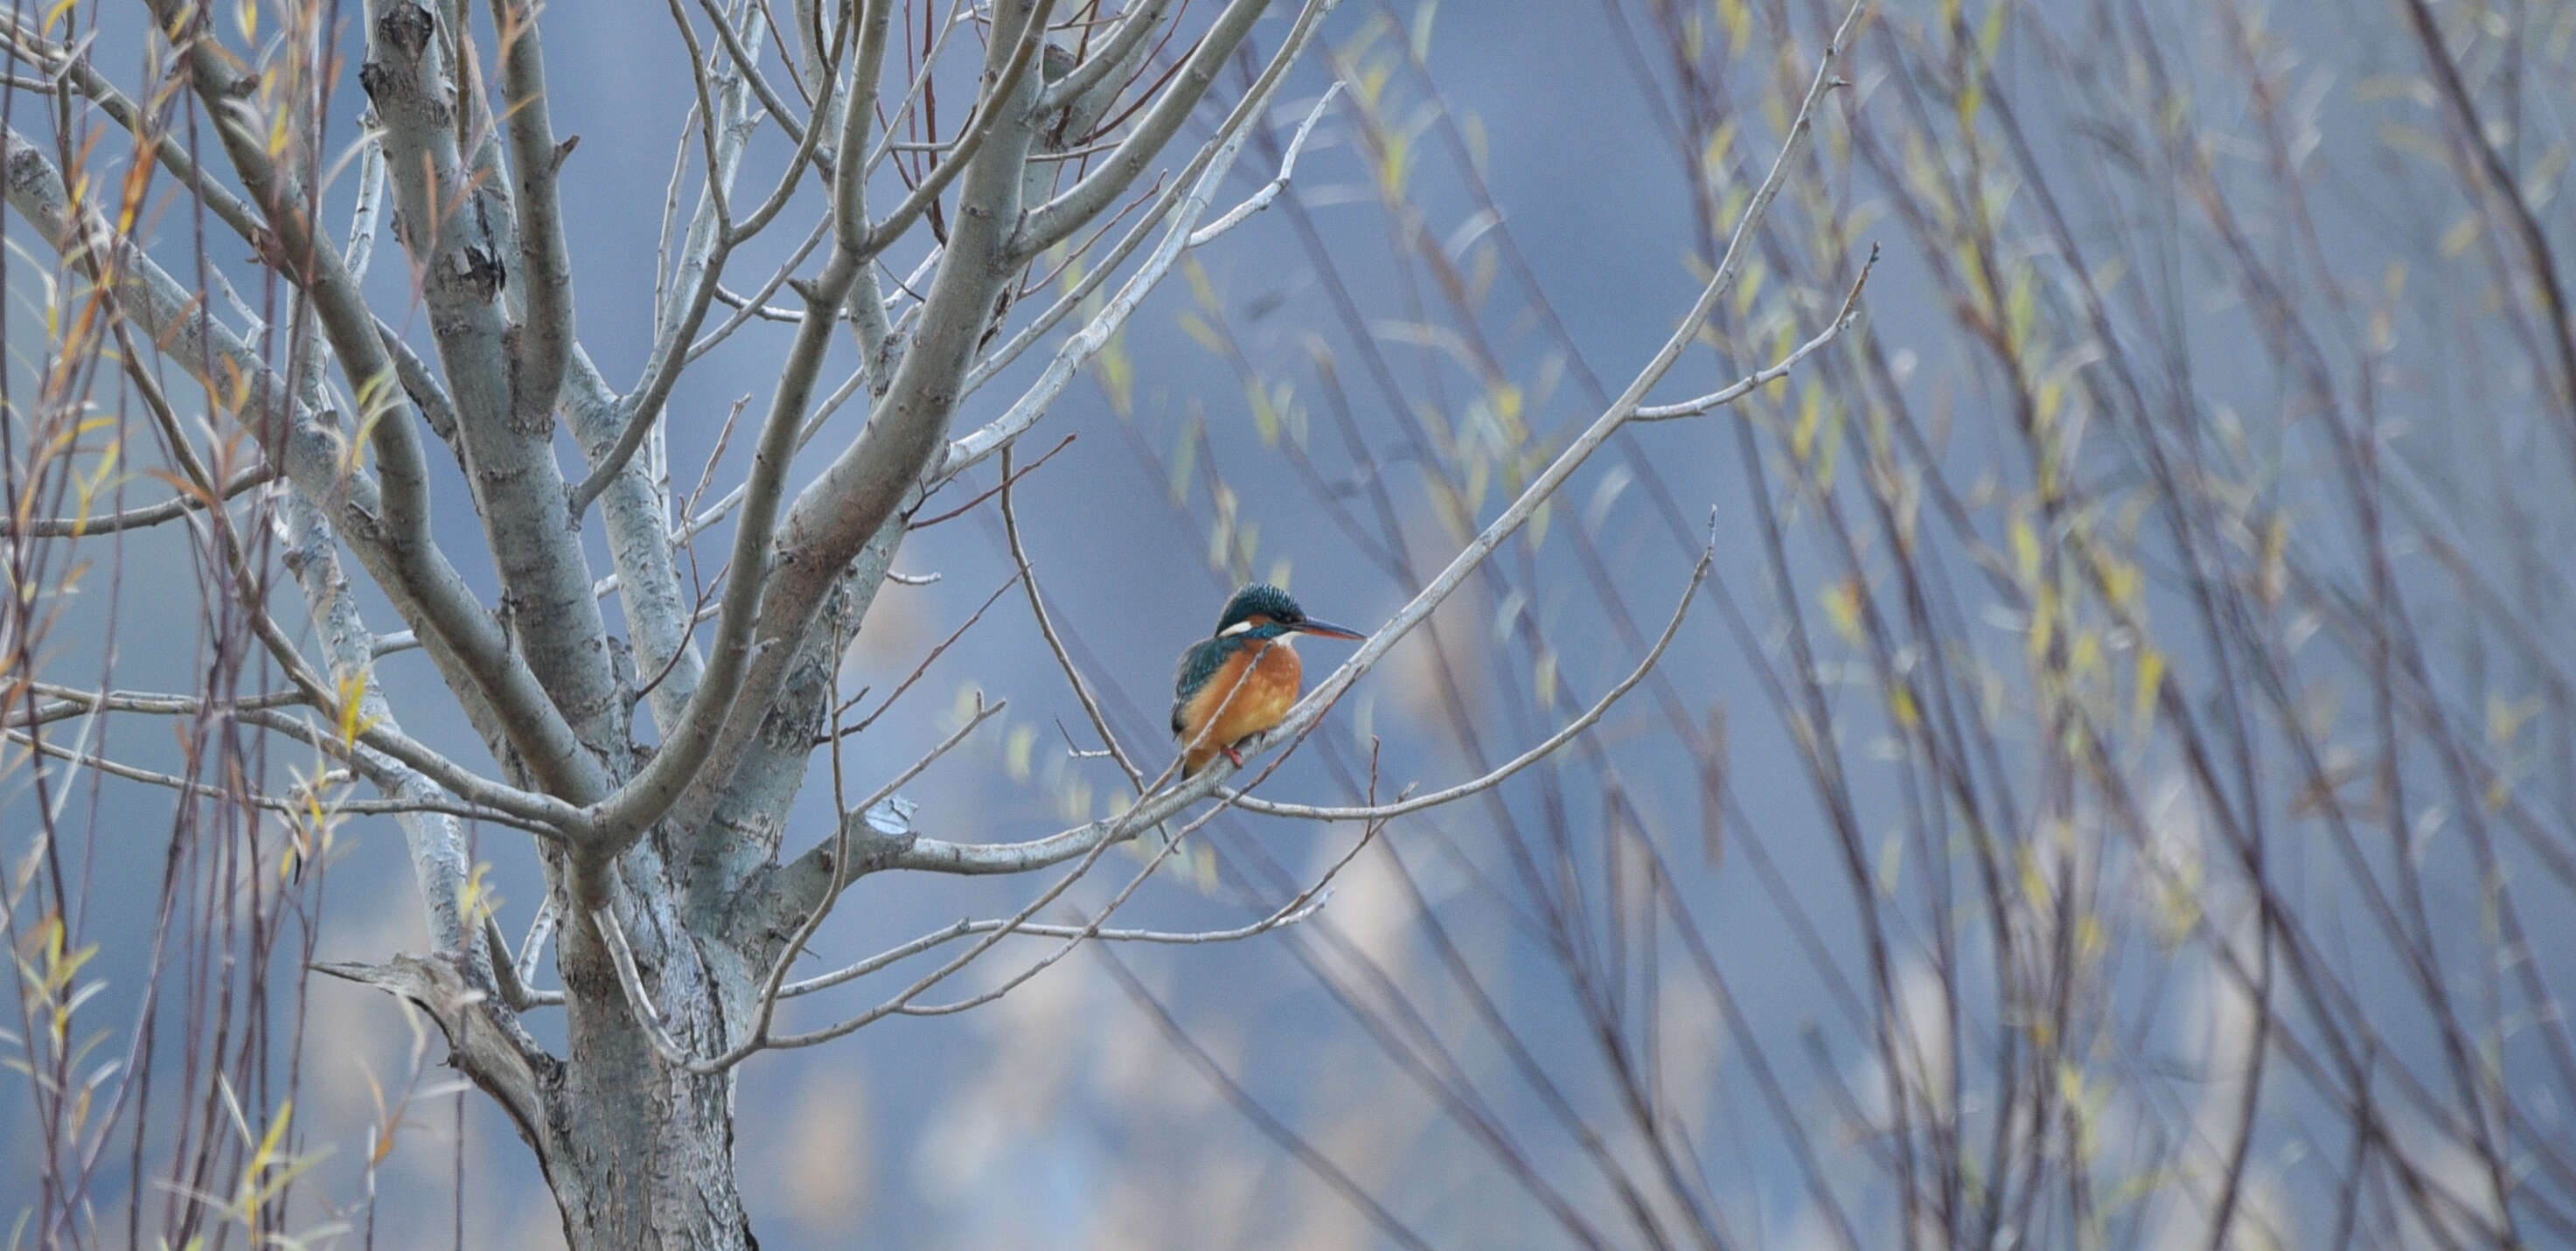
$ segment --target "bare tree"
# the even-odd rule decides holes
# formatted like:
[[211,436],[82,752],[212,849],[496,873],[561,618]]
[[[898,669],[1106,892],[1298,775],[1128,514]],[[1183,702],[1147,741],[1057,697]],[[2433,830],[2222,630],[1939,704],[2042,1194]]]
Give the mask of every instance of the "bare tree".
[[[139,36],[88,5],[19,11],[8,26],[7,199],[51,258],[11,257],[9,285],[44,311],[34,394],[9,394],[8,731],[47,827],[7,903],[22,950],[23,1032],[46,1153],[39,1240],[98,1237],[90,1180],[121,1133],[136,1164],[127,1227],[141,1239],[146,1149],[170,1158],[160,1226],[174,1245],[213,1227],[281,1237],[296,1160],[265,980],[203,971],[165,1008],[155,975],[124,1060],[106,1066],[78,1032],[87,865],[51,825],[71,776],[169,788],[178,800],[156,925],[256,969],[289,933],[312,951],[312,893],[295,875],[350,817],[389,815],[403,830],[434,951],[324,967],[416,1006],[533,1151],[573,1247],[752,1245],[733,1160],[736,1067],[768,1051],[819,1045],[896,1014],[949,1014],[993,1001],[1087,943],[1242,939],[1315,917],[1329,870],[1253,925],[1196,934],[1110,927],[1108,915],[1196,830],[1229,807],[1361,826],[1353,856],[1386,821],[1482,793],[1582,736],[1662,658],[1710,566],[1673,574],[1681,605],[1625,678],[1511,758],[1425,794],[1321,807],[1247,797],[1223,763],[1186,778],[1115,733],[1058,633],[1019,542],[1014,449],[1169,272],[1277,199],[1332,91],[1272,132],[1283,86],[1335,4],[1306,0],[1254,56],[1266,0],[1234,0],[1192,24],[1169,2],[819,3],[670,5],[690,57],[694,120],[672,188],[650,353],[633,380],[607,378],[581,343],[559,180],[584,154],[551,123],[539,6],[367,0],[356,74],[342,73],[338,5],[205,7],[155,0]],[[913,526],[985,501],[944,495],[989,460],[1024,602],[1133,791],[1120,813],[1031,838],[919,833],[901,789],[1001,710],[978,705],[928,755],[877,778],[849,776],[841,752],[892,700],[852,722],[837,667]],[[1851,265],[1773,358],[1711,395],[1650,408],[1643,402],[1735,293],[1835,77],[1848,17],[1801,58],[1806,80],[1696,299],[1630,379],[1253,751],[1291,745],[1632,422],[1708,414],[1784,378],[1854,322],[1867,262]],[[46,677],[47,635],[84,571],[82,543],[162,524],[185,527],[201,569],[204,679],[194,691],[131,691]],[[1056,875],[1013,915],[956,925],[844,969],[791,981],[790,969],[851,883],[874,874],[1029,874]],[[692,365],[781,323],[773,391],[732,412],[749,455],[681,492],[663,450],[677,387]],[[417,647],[492,760],[483,768],[412,735],[374,665]],[[468,827],[517,831],[543,856],[547,895],[514,951],[466,843]],[[943,957],[818,1029],[781,1029],[780,1000],[837,990],[924,952]],[[1102,910],[1074,925],[1038,920],[1115,847],[1142,839],[1152,851]],[[185,1018],[176,1140],[152,1121],[153,1013]],[[114,455],[153,444],[170,498],[101,512]],[[974,993],[931,997],[1013,934],[1052,944]],[[156,768],[102,728],[131,717],[177,720],[179,761]],[[1220,212],[1219,189],[1256,139],[1276,156],[1266,185]],[[789,804],[818,776],[832,786],[834,829],[789,830]],[[489,589],[450,556],[466,517],[490,559]],[[140,78],[116,83],[98,48],[139,44]],[[279,790],[271,750],[328,762]],[[561,989],[538,987],[549,944]]]
[[[414,1165],[429,1110],[497,1109],[529,1139],[573,1240],[746,1241],[780,1127],[746,1111],[795,1050],[908,1016],[994,1043],[1000,1076],[940,1092],[931,1130],[1011,1119],[1017,1069],[1090,1056],[1092,1094],[1194,1093],[1118,1122],[1130,1151],[1087,1198],[1101,1245],[2544,1247],[2576,1239],[2576,1060],[2562,1006],[2576,907],[2576,665],[2562,636],[2576,360],[2569,350],[2565,5],[1959,2],[1846,11],[1837,0],[1610,1],[1579,17],[1626,72],[1585,100],[1670,153],[1621,167],[1618,194],[1674,209],[1642,247],[1690,290],[1640,335],[1606,334],[1540,277],[1588,240],[1533,231],[1444,55],[1485,6],[1054,5],[678,5],[658,31],[691,53],[648,345],[576,337],[552,184],[611,156],[549,133],[534,21],[519,8],[163,10],[148,34],[91,5],[12,24],[6,404],[8,908],[39,1242],[372,1238],[379,1169]],[[1092,514],[1054,512],[1065,478],[1204,549],[1185,594],[1213,598],[1285,558],[1256,522],[1301,504],[1300,594],[1324,544],[1393,612],[1240,772],[1167,769],[1159,672],[1102,659],[1101,588],[1062,571]],[[350,951],[347,890],[324,891],[357,820],[402,830],[434,950],[330,964],[415,1020],[357,1156],[323,1157],[302,970]],[[839,659],[863,622],[893,625],[951,518],[988,535],[997,582],[870,692]],[[926,711],[923,692],[998,628],[1041,648],[1041,687]],[[1064,818],[980,819],[909,800],[960,776]],[[1218,381],[1188,394],[1140,347],[1160,308]],[[1204,929],[1174,923],[1149,873],[1217,895]],[[910,928],[852,900],[989,901]],[[765,387],[729,410],[704,379],[749,360]],[[512,860],[544,858],[545,898],[500,901]],[[448,1053],[488,1097],[430,1079]]]

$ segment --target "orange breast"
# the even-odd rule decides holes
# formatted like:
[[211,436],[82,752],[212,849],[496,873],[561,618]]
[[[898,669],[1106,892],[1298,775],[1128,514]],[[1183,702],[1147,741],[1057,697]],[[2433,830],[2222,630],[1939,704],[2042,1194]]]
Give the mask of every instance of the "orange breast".
[[1277,725],[1298,698],[1302,678],[1301,664],[1294,648],[1282,639],[1246,645],[1194,694],[1184,719],[1190,731],[1186,738],[1185,772],[1194,773],[1224,748]]

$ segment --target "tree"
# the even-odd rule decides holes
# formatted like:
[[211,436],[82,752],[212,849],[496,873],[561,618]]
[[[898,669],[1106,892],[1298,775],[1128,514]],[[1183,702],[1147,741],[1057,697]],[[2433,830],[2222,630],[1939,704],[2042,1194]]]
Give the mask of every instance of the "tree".
[[[918,376],[876,358],[940,325],[970,325],[945,442],[859,548],[730,770],[735,806],[688,793],[615,862],[609,915],[584,926],[576,803],[484,732],[477,654],[509,667],[550,652],[528,628],[565,629],[474,550],[517,541],[477,494],[520,480],[422,470],[375,446],[386,413],[448,430],[510,398],[442,341],[483,323],[436,304],[482,280],[501,345],[477,360],[545,353],[532,325],[517,147],[523,29],[441,8],[430,44],[465,105],[453,161],[470,171],[416,220],[351,91],[374,25],[324,12],[215,13],[220,38],[148,41],[79,6],[12,40],[18,170],[70,172],[10,236],[8,910],[36,1238],[493,1241],[521,1191],[553,1208],[523,1153],[452,1165],[507,1103],[430,1078],[453,1052],[578,1092],[566,1230],[713,1195],[669,1236],[1020,1245],[2550,1247],[2576,1238],[2564,935],[2576,931],[2576,702],[2563,630],[2576,357],[2566,299],[2565,6],[2094,1],[1882,5],[1846,19],[1840,0],[1311,7],[1254,21],[1230,57],[1209,42],[1240,9],[1057,7],[1052,54],[991,25],[1021,13],[894,8],[868,147],[877,221],[919,197],[818,361],[776,507],[872,445]],[[682,128],[651,332],[622,335],[601,220],[567,234],[587,349],[555,397],[630,736],[659,763],[722,653],[753,454],[829,271],[837,140],[865,26],[811,6],[681,9],[666,86],[708,105]],[[1301,598],[1338,619],[1386,623],[1247,773],[1177,785],[1161,768],[1166,644],[1205,634],[1207,607],[1293,558]],[[1021,205],[1117,170],[1175,91],[1203,93],[1091,227],[1007,278],[941,293],[978,170],[1006,162],[1006,115],[953,105],[1019,88],[1122,84],[1094,124],[1032,127]],[[396,386],[367,388],[213,121],[289,119],[248,154],[281,165],[388,330]],[[490,652],[434,651],[381,517],[415,480]],[[397,827],[420,856],[432,951],[393,959],[354,877]],[[367,262],[384,186],[404,220],[451,224],[476,248],[445,266]],[[410,1050],[349,1055],[347,1014],[397,1018],[362,988],[297,975],[315,962],[433,1009]],[[292,377],[329,454],[321,495],[264,482]],[[1699,321],[1658,393],[1603,440],[1640,360]],[[769,1174],[840,1168],[874,1181],[812,1212]],[[565,203],[623,155],[592,131],[560,160]],[[638,1133],[691,1177],[583,1157]],[[1686,399],[1813,347],[1786,377]],[[1857,279],[1884,246],[1865,322],[1844,323]],[[709,929],[711,915],[767,920],[768,934]]]
[[[258,964],[302,909],[296,873],[327,855],[339,821],[386,815],[403,829],[435,951],[320,969],[393,993],[425,1013],[535,1154],[573,1247],[751,1245],[733,1162],[735,1066],[763,1052],[820,1044],[899,1012],[948,1012],[997,998],[1087,940],[1177,937],[1035,919],[1114,847],[1144,837],[1158,847],[1111,907],[1226,807],[1376,826],[1489,788],[1582,735],[1663,656],[1681,613],[1623,682],[1515,759],[1432,793],[1352,806],[1283,805],[1229,790],[1230,766],[1180,779],[1092,711],[1096,741],[1134,786],[1126,808],[1034,840],[947,840],[916,832],[900,789],[1002,708],[978,705],[937,748],[857,798],[836,668],[906,540],[965,473],[998,460],[997,505],[1018,551],[1013,449],[1186,251],[1213,243],[1278,196],[1331,92],[1316,102],[1258,193],[1211,219],[1220,187],[1334,4],[1303,4],[1209,136],[1159,185],[1143,182],[1249,44],[1266,2],[1235,0],[1189,29],[1170,3],[1058,4],[671,7],[693,57],[696,204],[670,249],[648,362],[630,386],[612,385],[579,338],[561,181],[583,154],[552,125],[539,7],[366,3],[352,99],[336,5],[213,10],[154,0],[148,35],[113,30],[92,5],[17,16],[6,161],[9,205],[57,259],[12,261],[12,284],[42,283],[42,358],[11,405],[12,609],[10,722],[38,813],[59,813],[57,763],[180,793],[158,924],[170,928],[190,859],[218,838],[212,902],[246,916]],[[10,910],[25,949],[28,1058],[45,1145],[39,1238],[96,1237],[89,1183],[120,1120],[143,1155],[157,976],[125,1062],[102,1069],[70,1023],[84,995],[83,899],[50,823]],[[1632,420],[1704,414],[1785,376],[1853,321],[1866,266],[1781,359],[1697,401],[1641,408],[1742,275],[1752,239],[1834,79],[1828,42],[1775,161],[1696,300],[1622,391],[1257,748],[1293,743]],[[264,979],[245,980],[245,1024],[195,1053],[203,1016],[229,1021],[231,976],[191,982],[183,1100],[202,1107],[171,1149],[188,1194],[166,1216],[173,1244],[229,1219],[257,1240],[283,1233],[291,1101],[271,1095]],[[44,678],[48,632],[83,575],[79,544],[165,523],[187,527],[207,565],[206,674],[197,691],[137,693]],[[1014,874],[1070,866],[1016,914],[789,987],[789,969],[850,884],[875,873]],[[741,418],[749,464],[711,506],[676,498],[660,447],[683,374],[757,319],[789,323],[773,391]],[[547,899],[530,938],[511,951],[461,831],[466,822],[523,832],[544,859]],[[481,768],[412,735],[374,665],[409,647],[421,650],[493,763]],[[876,1006],[802,1033],[778,1028],[776,1004],[953,940],[960,950]],[[170,499],[101,512],[135,407],[159,448]],[[95,717],[176,717],[184,760],[160,771],[91,744]],[[1060,940],[998,986],[940,1005],[922,998],[1011,935]],[[1061,325],[1076,327],[998,417],[963,428],[960,406]],[[380,225],[397,239],[427,344],[368,285]],[[838,827],[797,844],[784,818],[801,787],[829,775]],[[450,555],[454,512],[471,518],[493,570],[490,598]],[[1078,694],[1086,691],[1024,558],[1016,583]],[[939,89],[954,60],[978,61],[971,107],[938,130]],[[330,769],[273,790],[267,743],[320,753]],[[745,292],[740,264],[799,219],[807,234]],[[1322,880],[1254,926],[1191,938],[1246,937],[1313,916]],[[112,82],[96,49],[124,38],[142,45],[142,79]],[[793,150],[756,181],[753,139],[772,127]],[[836,386],[824,370],[844,332],[858,362]],[[345,232],[324,225],[344,177],[355,183]],[[561,1049],[539,1043],[531,1014],[561,1011]],[[562,990],[534,988],[550,932]],[[270,594],[276,569],[291,583],[303,623]],[[828,424],[853,399],[867,411],[855,432]],[[919,259],[889,293],[892,258]],[[601,606],[613,582],[625,635]]]

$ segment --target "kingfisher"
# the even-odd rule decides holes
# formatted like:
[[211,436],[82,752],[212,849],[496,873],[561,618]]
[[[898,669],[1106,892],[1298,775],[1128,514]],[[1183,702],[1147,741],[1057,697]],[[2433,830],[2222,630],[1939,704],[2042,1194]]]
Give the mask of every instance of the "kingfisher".
[[1235,593],[1227,602],[1212,637],[1196,643],[1180,658],[1170,728],[1184,746],[1184,775],[1195,773],[1221,752],[1239,768],[1243,763],[1235,745],[1278,724],[1300,696],[1302,670],[1292,636],[1302,633],[1342,639],[1364,639],[1363,633],[1308,617],[1293,598],[1273,585],[1252,583]]

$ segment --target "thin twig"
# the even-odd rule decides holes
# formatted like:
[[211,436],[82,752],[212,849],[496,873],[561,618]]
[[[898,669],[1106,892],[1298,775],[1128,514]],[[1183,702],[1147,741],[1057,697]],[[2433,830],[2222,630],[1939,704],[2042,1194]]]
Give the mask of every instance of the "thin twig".
[[1710,571],[1716,550],[1713,540],[1700,557],[1667,625],[1638,665],[1583,712],[1545,740],[1480,777],[1440,790],[1385,806],[1334,807],[1293,804],[1238,795],[1234,801],[1246,810],[1276,816],[1332,821],[1385,819],[1447,804],[1491,788],[1565,746],[1601,720],[1610,708],[1645,679],[1677,636],[1691,604]]
[[[1088,682],[1081,675],[1062,642],[1047,611],[1019,533],[1011,488],[1017,477],[1011,471],[1011,449],[1001,451],[1003,480],[999,487],[1001,513],[1007,545],[1020,575],[1020,580],[1039,630],[1107,751],[1129,778],[1138,795],[1146,789],[1145,779],[1118,742]],[[1072,439],[1070,435],[1029,468],[1031,472]]]

